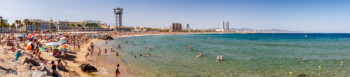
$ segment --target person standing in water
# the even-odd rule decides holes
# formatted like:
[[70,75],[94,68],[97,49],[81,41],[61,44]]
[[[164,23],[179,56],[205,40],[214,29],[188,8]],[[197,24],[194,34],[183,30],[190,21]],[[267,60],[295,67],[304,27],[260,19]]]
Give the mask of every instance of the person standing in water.
[[94,43],[92,41],[90,45],[91,51],[92,53],[94,49]]
[[101,49],[99,48],[98,52],[98,56],[102,55],[101,54]]
[[201,57],[201,53],[200,52],[197,54],[197,58],[200,58]]
[[107,56],[107,49],[105,47],[105,53]]
[[119,68],[119,64],[116,65],[116,69],[115,73],[116,77],[118,77],[118,76],[120,73]]

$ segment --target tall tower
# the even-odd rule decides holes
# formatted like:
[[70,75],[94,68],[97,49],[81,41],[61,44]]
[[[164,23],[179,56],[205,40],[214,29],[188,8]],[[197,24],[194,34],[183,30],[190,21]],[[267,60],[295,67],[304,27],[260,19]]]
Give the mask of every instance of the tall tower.
[[115,7],[114,12],[116,15],[116,26],[121,27],[122,25],[122,18],[123,8],[116,8]]
[[221,26],[221,31],[224,32],[225,30],[225,21],[222,21]]
[[229,32],[229,23],[230,22],[226,21],[225,26],[225,31]]

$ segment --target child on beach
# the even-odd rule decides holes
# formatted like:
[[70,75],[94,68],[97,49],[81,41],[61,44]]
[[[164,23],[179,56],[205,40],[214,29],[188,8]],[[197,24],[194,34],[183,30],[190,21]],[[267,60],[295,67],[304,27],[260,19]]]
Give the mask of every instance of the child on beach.
[[120,75],[119,68],[119,64],[117,64],[115,73],[116,77],[118,77],[119,73]]
[[99,48],[98,52],[98,56],[102,55],[101,54],[101,49]]

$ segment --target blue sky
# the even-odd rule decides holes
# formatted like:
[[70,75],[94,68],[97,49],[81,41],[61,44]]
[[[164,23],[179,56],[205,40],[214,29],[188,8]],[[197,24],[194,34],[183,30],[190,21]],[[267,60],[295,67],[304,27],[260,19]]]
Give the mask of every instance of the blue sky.
[[158,28],[167,27],[173,22],[180,22],[184,24],[190,24],[190,27],[197,29],[219,28],[221,21],[230,21],[230,28],[241,28],[264,29],[281,29],[295,31],[315,32],[336,33],[350,33],[350,0],[0,0],[0,15],[12,22],[17,19],[31,18],[48,20],[51,18],[55,20],[67,20],[71,21],[94,20],[99,20],[108,24],[115,25],[115,16],[113,13],[113,8],[119,7],[124,8],[123,21],[123,26],[135,26],[158,27]]

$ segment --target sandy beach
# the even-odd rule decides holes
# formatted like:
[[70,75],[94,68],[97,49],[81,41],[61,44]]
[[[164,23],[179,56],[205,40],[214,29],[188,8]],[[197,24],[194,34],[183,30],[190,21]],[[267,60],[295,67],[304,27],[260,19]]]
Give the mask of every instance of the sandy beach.
[[[114,61],[115,60],[116,64],[105,64],[103,62],[101,63],[97,63],[91,60],[86,60],[85,56],[88,52],[87,48],[88,48],[91,42],[98,43],[98,42],[102,42],[102,39],[92,38],[90,40],[89,38],[86,42],[79,44],[81,45],[80,49],[76,48],[74,49],[71,45],[68,49],[72,51],[78,51],[75,53],[69,53],[64,57],[59,58],[51,55],[53,53],[51,52],[43,52],[39,55],[47,61],[52,61],[57,61],[58,59],[62,59],[63,66],[64,65],[67,70],[65,71],[58,71],[59,74],[64,77],[74,76],[75,77],[101,76],[107,77],[114,76],[114,73],[115,69],[113,70],[104,70],[106,69],[99,70],[98,68],[98,72],[89,74],[90,73],[83,72],[79,66],[82,64],[86,64],[87,63],[97,65],[94,67],[101,67],[116,68],[116,65],[117,64],[120,64],[119,71],[121,72],[120,76],[123,77],[129,77],[133,76],[127,73],[127,68],[124,66],[126,66],[123,62],[120,57],[115,56],[115,53],[109,52],[111,58],[112,56]],[[5,77],[12,76],[16,77],[31,76],[50,76],[52,70],[48,70],[50,65],[46,61],[46,65],[45,62],[39,62],[40,66],[35,66],[31,68],[31,65],[28,65],[28,63],[23,63],[26,57],[27,58],[32,59],[38,61],[39,61],[38,58],[29,51],[24,49],[26,48],[24,45],[29,43],[29,41],[22,42],[22,41],[19,42],[15,41],[15,43],[18,43],[20,47],[15,50],[17,51],[21,51],[22,55],[19,59],[18,61],[13,62],[11,61],[15,59],[16,52],[13,52],[10,50],[11,46],[7,46],[3,44],[0,47],[0,56],[0,70],[0,76],[7,76]],[[125,32],[115,33],[109,32],[111,33],[96,33],[94,34],[109,35],[115,38],[130,37],[134,36],[157,35],[181,34],[209,34],[207,33],[189,33],[175,32],[171,33],[165,32],[150,32],[142,33],[144,32],[137,33]],[[88,58],[93,59],[100,58],[95,55],[90,55]],[[97,48],[102,47],[104,46],[102,45],[96,45],[96,50],[95,48],[94,52],[97,52]],[[12,36],[17,36],[22,34],[12,34]],[[36,74],[32,74],[33,72],[31,71],[36,71]],[[8,37],[11,37],[10,34],[7,34]],[[107,40],[103,40],[103,42],[109,41]],[[62,33],[60,34],[64,34],[66,33]],[[39,34],[34,34],[37,35]],[[40,41],[42,40],[37,40]]]

